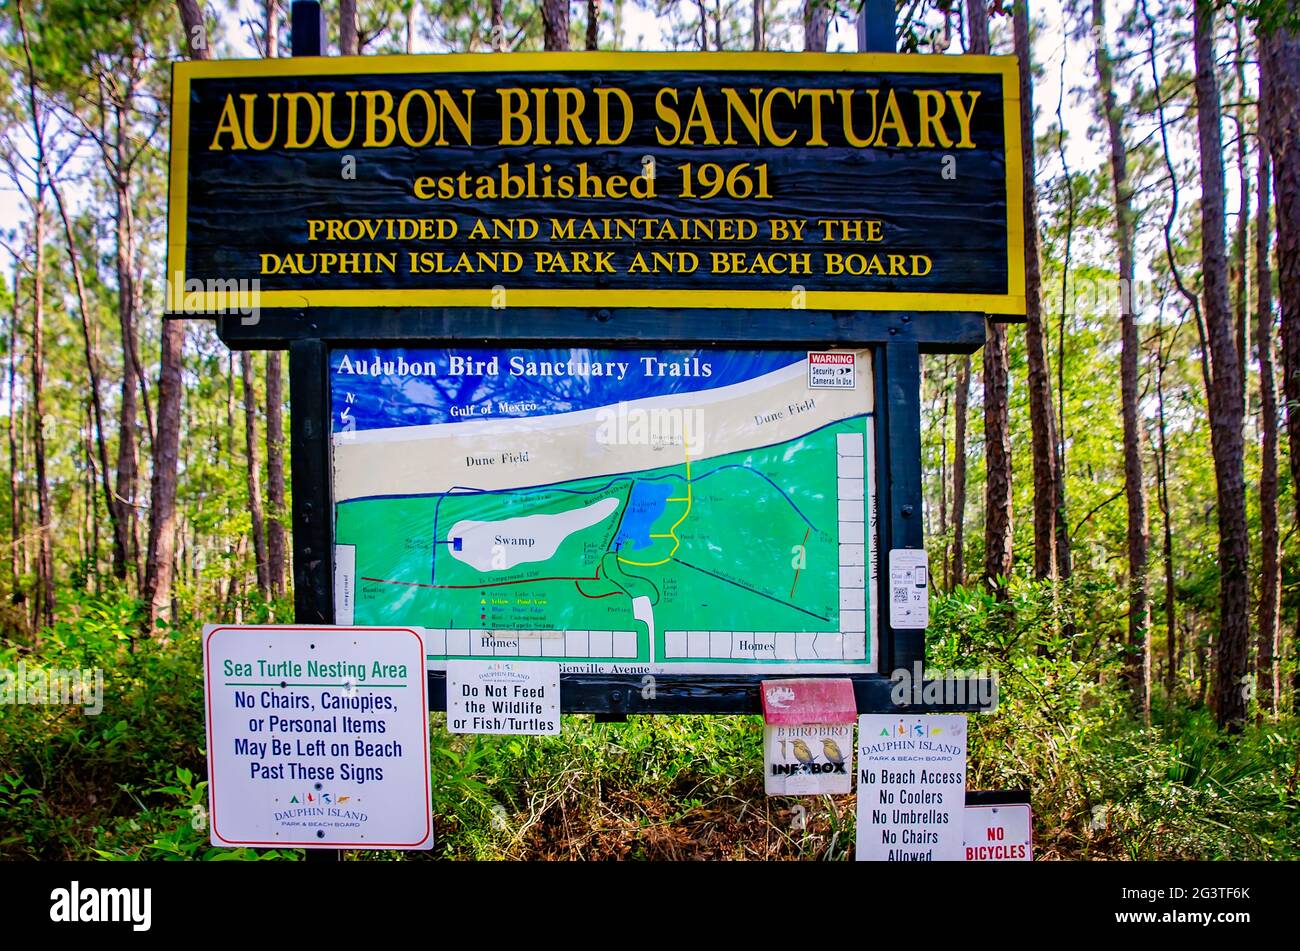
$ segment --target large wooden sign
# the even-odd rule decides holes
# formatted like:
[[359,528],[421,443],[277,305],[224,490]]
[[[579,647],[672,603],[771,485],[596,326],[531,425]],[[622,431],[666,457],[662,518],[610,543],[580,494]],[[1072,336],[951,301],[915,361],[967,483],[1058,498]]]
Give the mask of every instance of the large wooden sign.
[[784,308],[1024,313],[1017,83],[1013,58],[876,54],[660,54],[584,53],[326,58],[177,63],[174,72],[169,247],[170,311],[197,313],[269,308],[494,307]]

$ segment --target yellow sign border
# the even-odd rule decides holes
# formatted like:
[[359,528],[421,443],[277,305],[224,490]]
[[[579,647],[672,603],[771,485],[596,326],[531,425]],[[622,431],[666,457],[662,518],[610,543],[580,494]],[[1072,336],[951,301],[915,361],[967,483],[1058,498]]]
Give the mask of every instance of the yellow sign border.
[[[209,314],[249,306],[282,308],[447,307],[501,307],[492,289],[414,289],[224,292],[184,293],[185,275],[190,86],[193,79],[277,76],[418,74],[502,72],[506,74],[555,71],[842,72],[1001,75],[1002,82],[1007,203],[1007,295],[904,292],[807,291],[802,308],[840,310],[964,311],[1003,315],[1025,314],[1023,159],[1020,140],[1018,71],[1014,56],[997,56],[871,53],[613,52],[550,53],[389,55],[357,57],[314,57],[174,62],[167,247],[167,304],[169,313]],[[793,305],[789,291],[715,289],[519,289],[509,291],[504,307],[602,307],[788,309]]]

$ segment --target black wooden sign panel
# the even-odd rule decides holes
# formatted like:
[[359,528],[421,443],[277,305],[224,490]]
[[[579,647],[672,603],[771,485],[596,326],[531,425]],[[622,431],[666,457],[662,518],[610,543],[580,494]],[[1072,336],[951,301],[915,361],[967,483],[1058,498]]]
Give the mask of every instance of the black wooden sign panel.
[[508,76],[491,70],[502,61],[486,56],[378,57],[176,64],[169,247],[173,311],[337,307],[622,307],[1023,311],[1020,162],[1014,61],[1006,58],[827,54],[605,54],[511,55]]

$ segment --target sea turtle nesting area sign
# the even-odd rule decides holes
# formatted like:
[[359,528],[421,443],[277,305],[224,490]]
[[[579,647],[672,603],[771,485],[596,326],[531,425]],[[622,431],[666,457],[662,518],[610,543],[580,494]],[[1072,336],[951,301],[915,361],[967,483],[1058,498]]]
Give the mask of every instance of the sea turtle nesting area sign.
[[983,344],[985,316],[1024,313],[1018,82],[1013,58],[879,54],[598,53],[360,57],[182,63],[175,65],[168,244],[171,315],[216,315],[221,338],[234,348],[290,350],[295,598],[299,623],[413,627],[423,631],[432,707],[444,708],[447,663],[491,658],[560,664],[563,711],[756,713],[764,676],[852,677],[859,711],[890,709],[888,672],[923,659],[923,619],[894,627],[879,554],[921,549],[920,353],[973,351]]

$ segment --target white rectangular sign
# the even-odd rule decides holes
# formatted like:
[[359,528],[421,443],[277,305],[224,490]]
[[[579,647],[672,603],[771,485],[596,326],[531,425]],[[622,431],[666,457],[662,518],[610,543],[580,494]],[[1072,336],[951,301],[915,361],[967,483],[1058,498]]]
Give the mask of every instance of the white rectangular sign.
[[890,554],[890,626],[896,629],[925,629],[928,625],[928,605],[929,587],[928,554],[924,549],[891,549]]
[[204,663],[212,845],[220,846],[397,849],[424,849],[432,847],[428,713],[424,636],[418,628],[229,626],[209,625],[204,628]]
[[859,717],[857,825],[856,859],[880,861],[958,861],[963,860],[967,723],[965,715],[902,715],[870,714]]
[[815,389],[854,389],[856,385],[856,361],[853,352],[838,351],[808,352],[808,387]]
[[765,793],[770,796],[841,795],[851,792],[853,769],[853,723],[840,725],[820,724],[796,725],[765,725],[764,743]]
[[1027,802],[995,805],[968,805],[965,810],[965,861],[1032,861],[1032,818],[1031,807]]
[[558,735],[561,728],[560,705],[560,665],[555,663],[501,660],[454,660],[447,663],[447,726],[451,733]]

